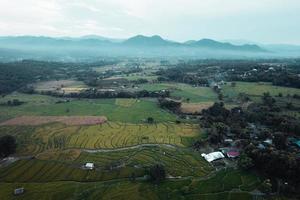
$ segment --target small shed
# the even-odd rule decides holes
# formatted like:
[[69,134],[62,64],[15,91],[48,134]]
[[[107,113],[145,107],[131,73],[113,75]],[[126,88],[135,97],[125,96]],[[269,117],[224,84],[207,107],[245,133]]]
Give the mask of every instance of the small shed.
[[23,194],[25,190],[24,190],[23,186],[22,188],[18,188],[14,190],[14,195],[19,195]]
[[93,170],[91,169],[94,169],[94,163],[86,163],[85,166],[85,168]]

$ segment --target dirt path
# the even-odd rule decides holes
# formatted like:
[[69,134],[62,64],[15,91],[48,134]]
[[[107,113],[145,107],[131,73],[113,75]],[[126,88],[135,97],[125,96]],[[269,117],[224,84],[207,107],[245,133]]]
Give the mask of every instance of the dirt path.
[[92,153],[107,152],[114,152],[130,150],[135,149],[146,147],[161,147],[174,148],[172,149],[178,148],[174,145],[168,144],[141,144],[137,145],[126,147],[110,149],[78,149],[84,152]]
[[30,159],[33,157],[31,156],[15,156],[13,157],[8,157],[4,158],[1,160],[0,161],[0,167],[5,167],[19,160]]

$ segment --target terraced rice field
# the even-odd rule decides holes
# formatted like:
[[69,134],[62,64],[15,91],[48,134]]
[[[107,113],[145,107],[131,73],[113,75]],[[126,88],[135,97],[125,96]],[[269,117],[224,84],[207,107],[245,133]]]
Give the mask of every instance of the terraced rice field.
[[9,168],[1,168],[0,173],[0,178],[1,182],[42,182],[65,181],[79,181],[83,182],[92,181],[105,181],[115,179],[128,178],[134,171],[138,176],[144,174],[144,170],[142,168],[141,170],[130,167],[123,168],[119,168],[115,170],[87,170],[82,168],[84,163],[80,164],[66,164],[61,162],[49,161],[44,161],[38,160],[32,159],[34,160],[20,160],[9,166]]
[[36,183],[4,183],[0,184],[0,195],[6,199],[16,199],[12,194],[13,189],[17,187],[24,187],[26,191],[22,198],[27,200],[36,199],[53,199],[57,200],[64,199],[96,199],[100,198],[105,200],[120,199],[149,199],[153,200],[166,199],[205,199],[240,200],[249,200],[253,199],[252,195],[248,192],[256,188],[260,185],[259,179],[254,175],[250,173],[246,173],[236,170],[224,170],[219,172],[210,179],[198,180],[189,179],[185,180],[178,180],[174,181],[170,180],[163,182],[159,186],[139,181],[132,182],[128,181],[118,182],[107,182],[103,183],[99,182],[89,182],[83,183],[62,181],[60,182]]
[[6,126],[22,125],[27,126],[25,125],[37,126],[35,125],[47,124],[55,122],[58,122],[63,123],[67,125],[85,125],[102,124],[106,122],[107,121],[106,117],[100,116],[99,117],[95,116],[23,116],[21,117],[17,117],[7,121],[0,123],[0,127],[1,125],[3,126],[8,125]]
[[20,144],[18,152],[28,154],[32,153],[36,154],[49,149],[63,149],[68,148],[91,149],[108,149],[128,147],[141,144],[169,144],[183,147],[186,145],[188,140],[196,137],[200,137],[201,133],[198,125],[192,124],[159,123],[157,124],[135,124],[111,122],[108,122],[100,125],[82,126],[69,126],[62,124],[51,124],[40,126],[0,126],[0,135],[10,134],[15,135]]
[[[164,148],[152,148],[141,148],[137,150],[122,151],[118,152],[96,153],[91,153],[83,152],[77,157],[72,160],[66,160],[64,156],[58,156],[55,161],[50,159],[44,160],[36,159],[20,160],[5,168],[0,168],[0,180],[4,182],[36,182],[69,181],[105,181],[115,179],[128,178],[134,173],[136,177],[144,176],[145,170],[155,163],[159,163],[164,165],[167,172],[170,176],[191,176],[200,177],[208,174],[212,169],[204,159],[200,155],[189,152],[182,149]],[[83,164],[87,162],[91,162],[95,163],[96,170],[86,170],[82,169]]]

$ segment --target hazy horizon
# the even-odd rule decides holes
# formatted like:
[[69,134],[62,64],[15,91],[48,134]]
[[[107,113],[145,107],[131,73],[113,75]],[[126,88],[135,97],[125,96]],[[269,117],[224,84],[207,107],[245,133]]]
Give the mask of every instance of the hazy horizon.
[[85,1],[79,0],[74,1],[58,0],[44,1],[46,0],[35,1],[31,0],[13,1],[8,2],[1,0],[0,36],[7,36],[28,35],[37,36],[62,37],[64,36],[77,37],[87,35],[97,35],[112,38],[128,38],[137,35],[159,35],[165,39],[177,41],[181,42],[189,40],[199,40],[203,38],[208,38],[220,41],[229,40],[239,40],[257,43],[270,44],[287,44],[300,45],[300,28],[296,23],[300,18],[298,14],[300,7],[300,2],[295,0],[255,0],[249,1],[231,0],[227,1],[217,0],[206,0],[202,1],[190,0],[186,1],[178,0],[168,0],[161,2],[157,0],[151,1],[139,0],[120,1],[122,0],[114,0],[107,2],[103,0],[89,0]]

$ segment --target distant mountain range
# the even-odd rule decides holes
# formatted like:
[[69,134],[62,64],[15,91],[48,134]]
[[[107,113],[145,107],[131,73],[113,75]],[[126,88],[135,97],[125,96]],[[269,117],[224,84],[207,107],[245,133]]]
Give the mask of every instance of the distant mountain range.
[[[279,51],[282,47],[290,53],[288,46],[261,46],[256,44],[233,44],[229,42],[222,42],[210,39],[192,40],[183,43],[167,40],[157,35],[149,36],[138,35],[127,39],[116,39],[93,35],[78,37],[62,37],[28,36],[4,36],[0,37],[0,59],[25,59],[29,58],[44,59],[52,59],[69,60],[86,59],[109,56],[110,57],[119,56],[142,57],[183,57],[206,58],[239,58],[268,57],[289,56],[284,54],[278,55],[272,50]],[[299,53],[298,49],[294,45],[291,51]]]

